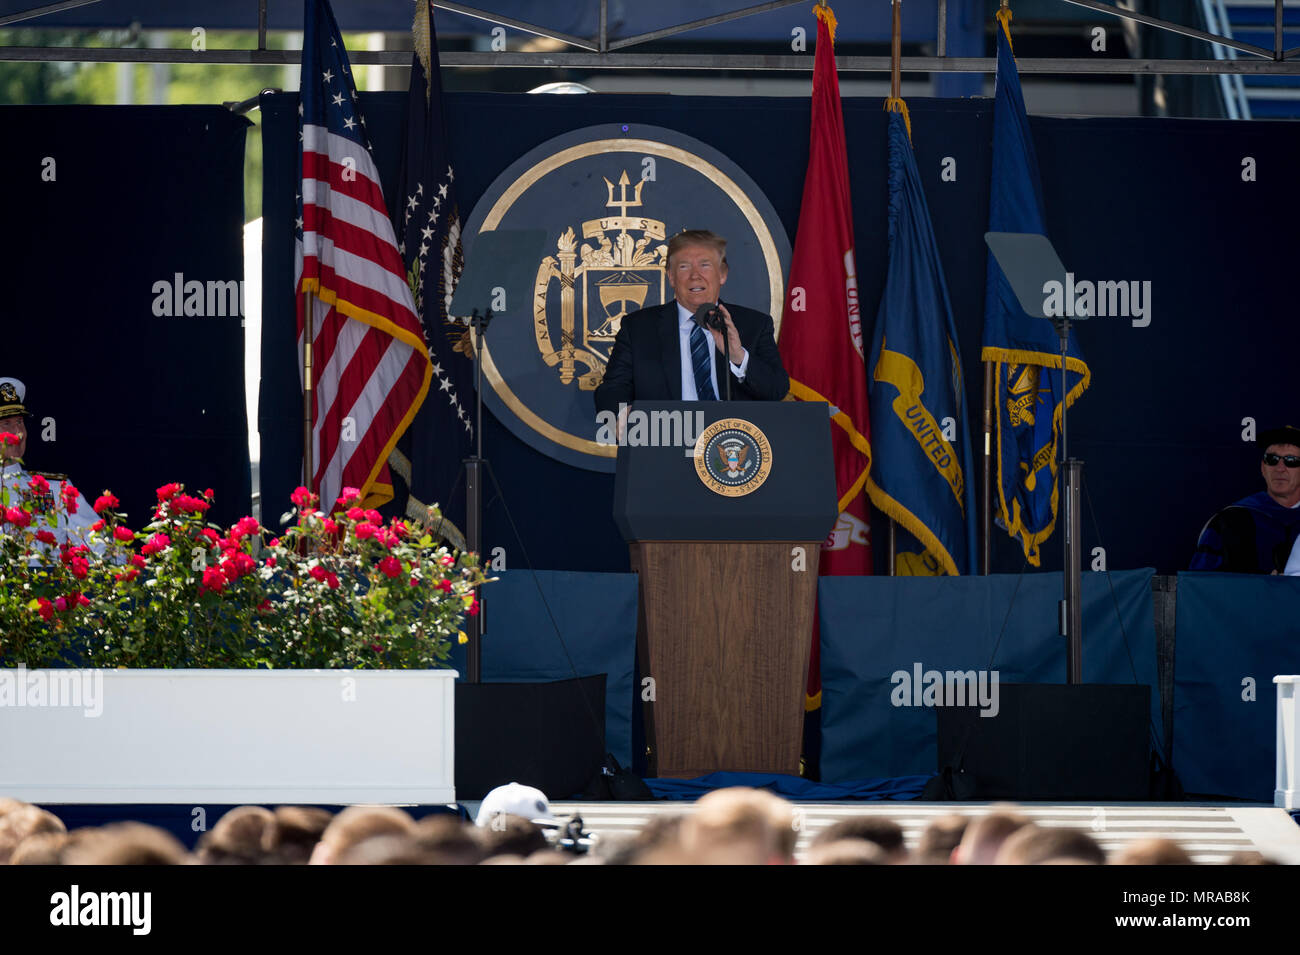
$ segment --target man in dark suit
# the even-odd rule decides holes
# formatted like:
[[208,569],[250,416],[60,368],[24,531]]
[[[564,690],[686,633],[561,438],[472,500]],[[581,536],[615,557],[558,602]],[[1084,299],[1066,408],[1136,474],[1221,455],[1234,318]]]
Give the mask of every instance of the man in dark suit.
[[[637,401],[726,399],[728,377],[732,400],[783,400],[789,389],[789,379],[782,365],[770,315],[736,305],[725,306],[718,299],[727,275],[724,239],[706,230],[687,230],[670,238],[667,254],[667,280],[675,295],[674,301],[628,314],[621,323],[601,385],[595,391],[596,411],[618,414],[620,406]],[[705,304],[716,306],[725,328],[701,328],[692,317]],[[724,355],[729,344],[731,364],[728,369]]]

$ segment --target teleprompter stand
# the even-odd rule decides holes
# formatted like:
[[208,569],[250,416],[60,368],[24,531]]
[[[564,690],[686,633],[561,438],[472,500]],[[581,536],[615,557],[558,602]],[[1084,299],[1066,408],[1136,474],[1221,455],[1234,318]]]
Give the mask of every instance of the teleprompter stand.
[[[483,455],[483,374],[482,357],[485,334],[493,316],[493,306],[510,308],[511,302],[528,302],[527,291],[545,243],[545,232],[541,230],[499,230],[480,233],[475,239],[472,256],[468,257],[448,310],[449,315],[469,317],[462,319],[472,328],[474,343],[475,387],[474,452],[463,464],[466,487],[466,545],[471,552],[482,555],[483,484],[488,464]],[[467,620],[467,682],[480,683],[482,674],[481,639],[484,631],[486,606],[480,589],[479,600],[480,612]]]

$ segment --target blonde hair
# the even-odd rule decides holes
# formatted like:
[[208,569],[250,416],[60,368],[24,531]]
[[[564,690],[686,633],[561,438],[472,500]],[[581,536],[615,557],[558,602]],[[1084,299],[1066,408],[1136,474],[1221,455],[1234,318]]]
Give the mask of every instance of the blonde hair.
[[727,266],[726,251],[727,240],[708,230],[683,230],[672,236],[669,240],[665,262],[670,264],[673,257],[684,248],[691,246],[703,246],[712,248],[717,252],[723,267]]

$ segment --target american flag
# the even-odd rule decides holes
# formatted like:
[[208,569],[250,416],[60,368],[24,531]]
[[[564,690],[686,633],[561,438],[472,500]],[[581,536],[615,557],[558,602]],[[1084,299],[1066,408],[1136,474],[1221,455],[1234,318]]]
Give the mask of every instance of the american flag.
[[393,498],[387,458],[425,399],[434,372],[385,202],[342,39],[327,0],[308,0],[302,61],[299,144],[301,178],[297,221],[296,287],[299,353],[304,345],[305,292],[313,293],[312,369],[313,388],[312,489],[320,494],[322,508],[329,509],[345,485],[360,488],[366,506],[375,507]]

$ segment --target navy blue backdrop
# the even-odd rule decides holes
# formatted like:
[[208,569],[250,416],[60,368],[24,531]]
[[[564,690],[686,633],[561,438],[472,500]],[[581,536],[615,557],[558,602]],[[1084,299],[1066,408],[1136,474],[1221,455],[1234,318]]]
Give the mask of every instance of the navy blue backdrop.
[[[1093,319],[1078,332],[1094,381],[1071,414],[1072,452],[1086,461],[1085,482],[1097,525],[1085,501],[1084,552],[1104,543],[1109,567],[1152,566],[1164,574],[1186,567],[1200,527],[1212,512],[1261,487],[1255,447],[1241,442],[1242,418],[1268,422],[1300,419],[1287,378],[1259,366],[1269,350],[1293,341],[1288,274],[1294,244],[1287,231],[1295,209],[1294,156],[1300,153],[1300,126],[1288,123],[1137,119],[1032,118],[1041,170],[1050,235],[1064,262],[1081,280],[1151,280],[1152,320],[1144,329],[1117,318]],[[445,98],[462,213],[466,215],[493,179],[520,155],[561,132],[599,123],[636,122],[675,128],[726,153],[757,182],[794,238],[807,154],[808,100],[607,95],[551,96],[461,93]],[[963,356],[968,406],[981,405],[982,369],[978,361],[984,297],[986,220],[990,169],[991,102],[983,99],[916,100],[910,104],[915,149],[946,272]],[[295,187],[296,93],[265,96],[265,280],[262,413],[263,487],[273,509],[297,483],[300,466],[300,400],[295,362],[290,225]],[[484,441],[533,563],[548,569],[626,571],[627,553],[610,517],[613,477],[574,469],[543,456],[488,419]],[[886,119],[878,99],[847,99],[844,104],[862,303],[872,317],[881,294],[886,262]],[[396,180],[404,93],[361,95],[387,194]],[[515,549],[500,502],[488,500],[485,543]],[[994,547],[994,570],[1017,573],[1024,562],[1018,546],[1000,534]],[[582,536],[564,532],[564,518],[581,508],[589,518]],[[1044,570],[1061,567],[1058,534],[1044,548]],[[1255,182],[1241,178],[1246,157],[1254,160]],[[883,547],[883,523],[877,512],[875,544]],[[956,180],[941,178],[947,157]]]
[[[1276,759],[1276,675],[1300,673],[1300,582],[1293,578],[1211,573],[1179,574],[1177,594],[1177,655],[1175,663],[1173,761],[1186,793],[1223,796],[1267,802],[1273,799]],[[1243,618],[1258,624],[1243,625]]]
[[[202,311],[208,312],[207,282],[236,283],[243,279],[243,169],[246,120],[219,106],[141,107],[62,106],[58,107],[0,107],[5,146],[0,152],[0,178],[8,185],[0,276],[4,339],[0,375],[23,379],[31,412],[26,463],[30,469],[66,472],[91,503],[103,488],[115,490],[134,529],[151,519],[156,486],[173,481],[217,492],[210,518],[227,524],[249,512],[248,446],[243,376],[244,328],[227,295],[212,298],[213,314],[159,315],[168,299],[174,313],[176,276],[203,283]],[[42,439],[45,418],[54,419],[53,441]]]
[[[917,774],[937,771],[937,724],[934,708],[911,705],[906,692],[895,698],[894,672],[974,670],[997,672],[999,683],[1063,683],[1065,678],[1065,653],[1056,626],[1061,586],[1060,574],[977,576],[945,579],[862,577],[823,577],[819,583],[823,701],[821,770],[824,781],[835,782],[869,777]],[[1155,749],[1163,749],[1149,568],[1108,574],[1083,574],[1084,678],[1087,683],[1146,684],[1151,688],[1151,735]]]

